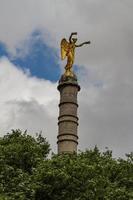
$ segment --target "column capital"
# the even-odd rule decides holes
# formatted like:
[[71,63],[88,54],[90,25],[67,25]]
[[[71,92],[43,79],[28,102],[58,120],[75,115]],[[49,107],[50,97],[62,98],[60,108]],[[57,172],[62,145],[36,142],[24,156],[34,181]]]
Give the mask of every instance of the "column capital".
[[58,84],[57,88],[59,91],[63,88],[69,85],[78,87],[78,91],[80,91],[80,87],[77,80],[77,77],[74,73],[73,76],[67,76],[64,74],[63,74],[60,79],[59,82],[59,86]]

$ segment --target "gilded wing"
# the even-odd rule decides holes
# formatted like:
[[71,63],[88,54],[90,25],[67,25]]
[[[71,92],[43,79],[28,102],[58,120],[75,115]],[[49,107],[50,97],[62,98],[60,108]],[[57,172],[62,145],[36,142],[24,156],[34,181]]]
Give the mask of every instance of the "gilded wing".
[[64,60],[65,59],[69,48],[69,44],[65,38],[64,37],[61,41],[61,45],[60,43],[61,47],[61,59]]

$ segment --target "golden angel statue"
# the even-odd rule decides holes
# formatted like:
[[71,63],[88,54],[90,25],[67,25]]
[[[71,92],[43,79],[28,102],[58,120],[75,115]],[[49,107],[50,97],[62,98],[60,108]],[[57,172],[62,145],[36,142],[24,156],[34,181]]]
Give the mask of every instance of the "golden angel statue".
[[85,44],[90,44],[90,41],[84,42],[78,45],[76,44],[77,40],[77,38],[73,38],[73,35],[77,35],[77,32],[73,32],[73,34],[72,32],[69,38],[69,43],[64,37],[61,41],[61,59],[64,60],[67,56],[67,63],[65,67],[65,75],[68,76],[73,76],[72,68],[74,61],[75,53],[75,49],[76,47],[80,47],[84,45]]

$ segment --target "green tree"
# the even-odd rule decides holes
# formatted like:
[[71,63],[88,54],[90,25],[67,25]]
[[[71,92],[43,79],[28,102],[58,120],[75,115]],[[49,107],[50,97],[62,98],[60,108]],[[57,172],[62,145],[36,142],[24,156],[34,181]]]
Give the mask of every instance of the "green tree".
[[89,200],[133,200],[133,153],[127,154],[125,159],[114,159],[112,156],[112,152],[108,150],[102,153],[96,146],[93,150],[88,150],[84,152],[80,152],[79,154],[73,154],[53,155],[51,159],[46,158],[49,152],[49,145],[46,140],[40,135],[34,138],[26,133],[22,133],[19,129],[11,133],[6,135],[0,139],[0,200],[49,200]]
[[49,145],[45,138],[43,138],[40,133],[36,138],[34,138],[25,132],[23,133],[19,130],[13,130],[12,133],[9,133],[0,139],[0,196],[1,194],[0,199],[12,199],[10,200],[17,199],[31,199],[34,193],[34,191],[32,187],[32,179],[31,179],[34,168],[36,168],[39,162],[45,159],[47,156],[49,152]]
[[95,149],[86,151],[79,154],[69,155],[63,155],[55,156],[50,160],[43,161],[35,170],[34,179],[36,181],[35,190],[35,200],[41,200],[45,199],[50,200],[56,199],[57,200],[110,200],[129,200],[133,199],[133,161],[131,153],[127,160],[119,159],[117,160],[112,158],[112,154],[110,150],[103,153],[100,152],[96,146]]

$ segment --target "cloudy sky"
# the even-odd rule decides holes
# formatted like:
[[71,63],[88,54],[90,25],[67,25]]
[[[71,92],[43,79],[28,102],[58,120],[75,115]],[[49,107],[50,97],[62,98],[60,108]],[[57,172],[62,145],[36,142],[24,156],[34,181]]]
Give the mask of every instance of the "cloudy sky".
[[103,150],[107,147],[113,150],[114,156],[121,156],[132,151],[133,141],[133,11],[133,0],[50,0],[0,0],[0,134],[2,135],[11,130],[18,128],[22,130],[27,130],[32,134],[42,131],[43,135],[48,139],[51,145],[52,151],[56,152],[57,123],[59,95],[57,89],[58,80],[63,72],[65,62],[60,62],[60,41],[63,37],[68,38],[71,32],[78,32],[78,39],[79,43],[87,40],[91,40],[91,45],[77,49],[76,54],[75,66],[81,90],[78,97],[80,125],[79,128],[79,149],[83,150],[94,147],[96,145]]

